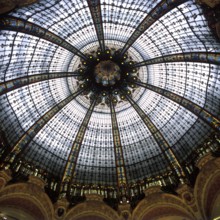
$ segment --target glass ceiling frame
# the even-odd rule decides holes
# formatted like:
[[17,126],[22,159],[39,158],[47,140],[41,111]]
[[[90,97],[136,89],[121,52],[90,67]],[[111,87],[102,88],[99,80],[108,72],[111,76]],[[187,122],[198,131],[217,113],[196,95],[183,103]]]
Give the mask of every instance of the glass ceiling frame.
[[194,114],[200,118],[209,125],[209,126],[218,131],[220,131],[220,120],[207,111],[203,108],[189,100],[179,95],[165,89],[160,88],[153,85],[132,80],[131,82],[137,84],[135,85],[141,86],[154,92],[162,95],[177,103],[193,113]]
[[158,57],[151,59],[146,60],[135,64],[134,67],[138,67],[145,66],[149,65],[162,63],[177,62],[195,62],[208,63],[213,64],[220,65],[220,53],[204,52],[189,52],[187,53],[181,53],[169,55]]
[[28,85],[52,79],[62,78],[73,77],[77,77],[81,75],[78,71],[74,71],[76,72],[54,72],[46,73],[31,75],[13,79],[2,83],[0,83],[0,95],[2,95],[14,90],[22,87]]
[[60,37],[44,28],[40,27],[40,26],[22,19],[11,16],[7,16],[0,18],[0,28],[3,30],[17,31],[20,32],[25,33],[29,35],[35,36],[46,40],[59,46],[60,46],[83,59],[83,60],[88,61],[89,59],[82,52],[72,45]]
[[[0,27],[5,30],[17,31],[44,39],[65,49],[87,61],[87,56],[70,43],[57,35],[40,26],[25,20],[11,16],[0,19]],[[149,71],[148,66],[154,64],[160,64],[164,63],[165,67],[168,63],[183,62],[194,62],[220,65],[220,54],[209,52],[207,47],[203,40],[199,40],[203,43],[206,52],[196,52],[176,53],[169,55],[159,56],[155,58],[149,59],[136,63],[134,67],[142,67],[146,66]],[[160,87],[145,83],[131,80],[135,84],[147,89],[146,91],[150,90],[173,101],[191,112],[207,123],[211,127],[219,131],[220,129],[220,121],[210,113],[193,102],[181,96]],[[187,1],[183,0],[164,1],[158,3],[138,25],[134,32],[132,32],[128,40],[124,42],[124,38],[120,39],[124,44],[121,53],[124,54],[133,44],[135,49],[137,48],[135,44],[137,39],[140,39],[142,34],[150,29],[156,21],[172,9]],[[56,105],[46,113],[29,128],[12,149],[13,153],[18,152],[23,148],[27,148],[29,143],[50,119],[62,108],[70,102],[75,94],[76,99],[81,92],[76,92]],[[113,105],[110,107],[111,113],[113,141],[114,139],[116,167],[117,165],[116,175],[120,180],[120,184],[127,184],[126,169],[130,164],[126,167],[120,135],[119,127],[117,119],[118,114],[117,109]],[[37,74],[8,80],[0,84],[0,95],[4,94],[27,85],[43,81],[50,79],[71,77],[73,73],[69,73],[63,72],[61,77],[61,72],[50,72],[48,73]],[[76,142],[82,144],[86,130],[81,129],[82,126],[86,127],[90,123],[89,121],[95,106],[91,107],[93,109],[87,113],[75,138],[63,176],[63,182],[69,176],[69,170],[73,169],[72,176],[75,169],[71,166],[77,162],[80,149],[76,147]],[[104,31],[103,26],[107,26],[107,23],[103,23],[101,13],[101,8],[105,6],[98,0],[87,1],[92,18],[96,33],[101,50],[105,51]],[[181,168],[176,159],[175,154],[163,135],[149,117],[148,125],[152,134],[155,132],[159,134],[158,138],[154,136],[157,143],[163,143],[171,150],[169,152],[161,147],[161,144],[158,144],[169,162],[174,161]],[[140,116],[145,124],[146,113],[137,105],[136,100],[131,101],[127,95],[127,99]],[[172,36],[177,45],[182,49],[177,40]],[[152,44],[155,44],[158,50],[161,50],[152,40]],[[198,36],[195,31],[191,29],[196,37]],[[118,36],[120,32],[115,31]],[[54,62],[60,58],[59,55]],[[74,154],[76,149],[77,156]],[[120,141],[116,143],[115,139]],[[119,5],[115,8],[120,8]],[[186,65],[186,72],[188,67]],[[119,160],[123,162],[118,163]],[[183,15],[185,14],[180,10]],[[110,23],[109,25],[115,26]]]
[[158,145],[161,150],[164,154],[172,171],[179,177],[181,178],[185,178],[186,175],[185,174],[182,167],[173,151],[171,147],[168,143],[164,137],[151,120],[145,113],[131,97],[122,89],[122,93],[126,98],[131,105],[141,118],[142,120],[146,125],[147,126]]
[[[97,101],[97,99],[94,99],[91,104],[81,124],[74,141],[70,152],[67,160],[63,175],[62,176],[62,180],[61,184],[63,184],[66,182],[70,183],[69,184],[69,188],[71,185],[72,184],[74,184],[75,176],[76,176],[75,169],[77,163],[78,157],[81,147],[87,127],[94,109]],[[68,190],[69,192],[71,191],[69,190]]]
[[87,0],[88,5],[91,13],[94,25],[96,30],[97,36],[99,43],[101,51],[102,52],[106,51],[105,50],[105,42],[104,38],[103,25],[101,11],[101,7],[100,0]]
[[111,115],[112,125],[112,130],[114,146],[115,156],[115,160],[117,176],[118,186],[120,188],[126,187],[127,185],[127,180],[125,164],[124,159],[122,146],[119,129],[116,114],[114,104],[112,101],[113,97],[109,96],[110,104]]
[[168,12],[179,5],[184,3],[188,1],[189,0],[163,0],[152,9],[149,13],[142,21],[135,30],[125,44],[120,53],[122,54],[126,53],[126,52],[134,43],[147,29],[149,29],[152,24],[158,20]]
[[37,134],[49,121],[50,120],[65,106],[78,96],[84,91],[85,91],[85,88],[82,89],[80,89],[63,100],[59,103],[54,106],[49,110],[38,120],[25,132],[19,140],[12,148],[8,147],[4,153],[2,154],[1,158],[3,161],[5,157],[7,162],[7,160],[9,160],[8,156],[13,154],[13,158],[18,157],[20,157],[17,155],[21,155],[28,146],[28,145]]

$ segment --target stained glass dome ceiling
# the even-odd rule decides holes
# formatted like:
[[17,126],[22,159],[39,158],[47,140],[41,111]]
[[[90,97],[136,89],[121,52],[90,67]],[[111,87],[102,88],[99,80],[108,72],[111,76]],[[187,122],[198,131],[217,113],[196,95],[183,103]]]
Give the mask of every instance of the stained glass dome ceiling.
[[[157,1],[135,0],[106,0],[96,1],[40,0],[39,3],[18,9],[0,18],[1,31],[0,36],[1,46],[0,75],[0,123],[10,146],[5,150],[63,180],[84,184],[97,184],[115,186],[130,184],[171,171],[179,175],[185,175],[184,165],[195,148],[200,144],[215,130],[219,131],[220,95],[220,44],[211,33],[201,8],[195,1],[177,0]],[[95,75],[88,66],[93,62],[97,64],[102,60],[112,60],[120,66],[129,66],[122,82],[117,88],[110,88],[97,92],[87,80],[85,73]]]

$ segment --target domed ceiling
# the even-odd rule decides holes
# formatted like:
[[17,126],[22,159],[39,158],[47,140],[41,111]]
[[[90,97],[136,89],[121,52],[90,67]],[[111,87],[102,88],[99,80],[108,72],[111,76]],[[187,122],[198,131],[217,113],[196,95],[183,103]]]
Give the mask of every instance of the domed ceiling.
[[220,131],[219,117],[220,113],[220,44],[211,33],[201,8],[195,1],[177,0],[122,0],[93,0],[89,1],[79,0],[72,1],[64,0],[40,0],[38,3],[18,9],[0,18],[0,39],[1,43],[0,58],[0,125],[9,143],[6,149],[2,149],[5,157],[10,154],[19,158],[63,181],[81,184],[97,184],[118,187],[124,186],[171,172],[175,175],[184,177],[188,171],[185,166],[193,151],[214,131]]

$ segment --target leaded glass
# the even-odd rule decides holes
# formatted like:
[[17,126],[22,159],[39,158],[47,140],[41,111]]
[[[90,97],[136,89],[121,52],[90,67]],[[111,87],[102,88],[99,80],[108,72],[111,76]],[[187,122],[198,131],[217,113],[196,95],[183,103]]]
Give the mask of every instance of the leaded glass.
[[[121,1],[111,0],[101,0],[99,7],[102,13],[93,15],[92,5],[84,0],[62,0],[58,1],[44,0],[34,4],[14,10],[1,18],[0,45],[0,127],[9,142],[8,153],[19,151],[22,159],[35,165],[61,180],[71,178],[72,184],[97,184],[121,187],[120,178],[128,185],[174,171],[173,164],[184,166],[191,154],[215,131],[219,132],[220,102],[220,87],[219,62],[220,43],[212,34],[200,6],[193,0],[175,0],[176,6],[164,14],[160,6],[164,1],[128,0]],[[114,83],[105,83],[102,69],[94,73],[94,67],[102,62],[111,64],[117,62],[118,71],[114,76]],[[59,73],[74,73],[78,76],[51,77],[47,79],[32,82],[30,77],[39,74],[43,76]],[[215,53],[216,61],[198,59],[193,59],[194,55],[201,52],[206,54]],[[149,14],[157,18],[153,23],[148,22],[140,33],[140,24]],[[177,60],[176,54],[191,53],[189,60]],[[171,55],[171,61],[164,63],[163,56]],[[159,59],[143,66],[143,62],[155,58]],[[91,115],[87,112],[95,99]],[[19,86],[20,78],[28,81]],[[164,149],[160,141],[161,135],[165,144]],[[161,16],[156,14],[155,10],[161,11]],[[128,46],[123,54],[123,46]],[[64,105],[62,100],[69,100]],[[70,162],[71,171],[67,169]],[[23,149],[16,149],[19,145]],[[95,23],[94,16],[98,19]],[[152,89],[146,88],[153,85]],[[73,98],[68,98],[77,93]]]

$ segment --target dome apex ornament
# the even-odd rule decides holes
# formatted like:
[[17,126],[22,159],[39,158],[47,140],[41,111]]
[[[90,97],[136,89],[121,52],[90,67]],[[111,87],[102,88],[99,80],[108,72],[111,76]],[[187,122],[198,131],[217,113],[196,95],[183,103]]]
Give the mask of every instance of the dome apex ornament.
[[85,86],[89,89],[81,95],[86,95],[87,99],[91,99],[93,97],[99,97],[96,105],[100,104],[109,106],[110,100],[115,105],[126,100],[122,94],[122,90],[126,91],[128,95],[132,95],[135,90],[136,90],[137,86],[130,83],[130,78],[134,77],[138,79],[138,68],[134,67],[134,62],[132,58],[128,54],[128,52],[122,56],[119,54],[120,49],[112,48],[102,52],[98,48],[97,50],[87,54],[88,59],[89,57],[89,63],[82,60],[78,68],[78,72],[80,73],[80,77],[78,77],[79,83],[78,82],[79,87]]
[[110,86],[115,85],[116,81],[118,81],[121,79],[120,68],[117,64],[110,60],[106,60],[108,61],[102,61],[96,65],[94,73],[95,75],[95,79],[97,83],[101,83],[104,86]]

